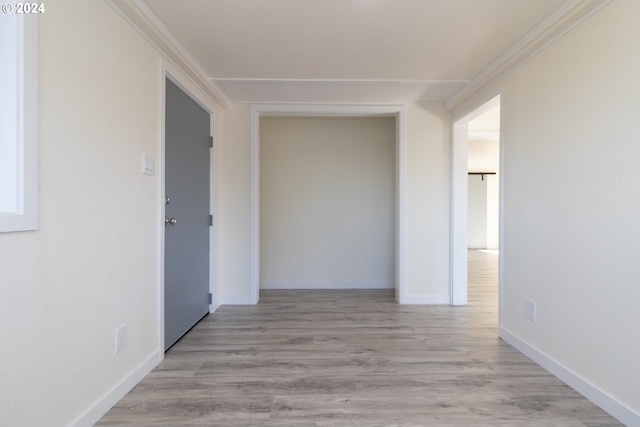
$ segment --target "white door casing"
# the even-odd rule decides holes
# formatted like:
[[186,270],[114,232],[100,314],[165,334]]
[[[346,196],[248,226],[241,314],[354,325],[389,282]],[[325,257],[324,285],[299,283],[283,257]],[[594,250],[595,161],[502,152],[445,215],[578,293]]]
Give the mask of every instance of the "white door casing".
[[404,283],[404,256],[405,250],[404,219],[405,147],[405,115],[403,106],[343,106],[321,105],[276,105],[266,104],[252,106],[251,111],[251,246],[250,279],[250,287],[249,304],[257,304],[259,299],[260,277],[260,246],[259,235],[260,208],[259,193],[260,188],[259,175],[259,120],[261,116],[278,116],[319,117],[325,116],[340,117],[359,117],[396,116],[396,246],[395,250],[396,264],[396,300],[400,303],[404,303],[407,299]]

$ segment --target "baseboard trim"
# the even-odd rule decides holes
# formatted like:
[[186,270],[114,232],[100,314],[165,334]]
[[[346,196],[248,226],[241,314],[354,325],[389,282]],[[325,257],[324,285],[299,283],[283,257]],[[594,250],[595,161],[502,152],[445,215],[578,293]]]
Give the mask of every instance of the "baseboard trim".
[[450,305],[450,295],[407,295],[398,303],[402,304],[413,305]]
[[269,281],[269,282],[260,282],[260,289],[285,289],[289,290],[320,289],[394,289],[394,283],[390,281]]
[[135,369],[131,373],[104,395],[82,415],[71,424],[74,427],[91,427],[96,423],[121,399],[136,385],[158,365],[162,359],[163,354],[158,351],[153,354],[145,361]]
[[220,304],[218,305],[255,305],[255,304],[251,302],[251,300],[249,296],[222,296],[219,300]]
[[568,385],[605,411],[627,426],[640,426],[640,414],[634,411],[605,392],[542,352],[538,350],[503,327],[500,327],[500,337],[519,351]]

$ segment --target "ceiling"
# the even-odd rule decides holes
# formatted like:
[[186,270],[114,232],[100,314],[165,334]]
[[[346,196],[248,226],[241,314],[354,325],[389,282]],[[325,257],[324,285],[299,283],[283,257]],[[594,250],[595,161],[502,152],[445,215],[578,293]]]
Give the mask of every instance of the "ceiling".
[[129,0],[190,61],[195,62],[209,84],[230,102],[294,102],[388,104],[406,103],[443,104],[489,73],[498,69],[521,49],[580,9],[582,0],[184,0]]

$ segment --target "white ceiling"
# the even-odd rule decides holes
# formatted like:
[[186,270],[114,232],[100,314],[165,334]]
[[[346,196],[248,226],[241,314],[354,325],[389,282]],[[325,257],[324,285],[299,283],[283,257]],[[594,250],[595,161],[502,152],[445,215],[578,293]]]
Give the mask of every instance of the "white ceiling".
[[178,47],[194,60],[209,80],[232,102],[404,103],[411,102],[442,104],[501,60],[566,16],[582,2],[577,0],[186,0],[133,0],[161,32],[168,33]]

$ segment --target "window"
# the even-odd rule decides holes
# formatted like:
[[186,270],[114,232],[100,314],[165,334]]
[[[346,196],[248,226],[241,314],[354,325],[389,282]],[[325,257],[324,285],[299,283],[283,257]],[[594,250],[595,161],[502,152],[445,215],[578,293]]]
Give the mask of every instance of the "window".
[[0,16],[0,232],[31,230],[37,229],[38,212],[37,201],[37,164],[38,108],[37,89],[38,85],[37,68],[37,16],[10,13]]

